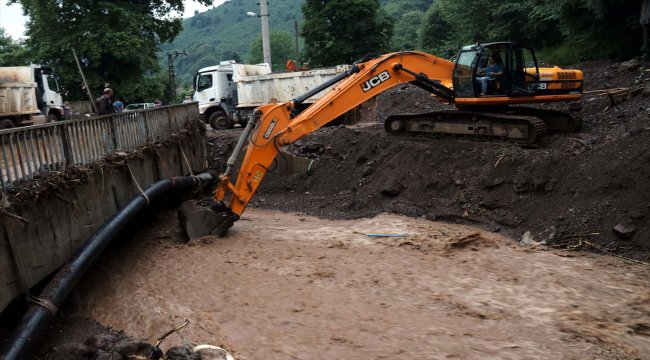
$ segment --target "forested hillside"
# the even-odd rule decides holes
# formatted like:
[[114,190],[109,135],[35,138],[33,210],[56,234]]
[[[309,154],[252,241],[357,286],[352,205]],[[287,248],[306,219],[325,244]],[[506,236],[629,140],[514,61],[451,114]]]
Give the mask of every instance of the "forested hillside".
[[[166,53],[170,51],[185,51],[187,55],[177,57],[174,63],[178,85],[188,85],[194,72],[200,68],[217,64],[220,60],[233,59],[244,62],[254,62],[261,61],[261,23],[258,17],[246,15],[248,11],[259,14],[260,9],[258,0],[229,0],[222,5],[184,20],[183,30],[172,43],[162,44],[161,63],[164,69],[167,65]],[[269,24],[272,46],[272,58],[276,68],[282,67],[289,57],[295,59],[295,26],[297,21],[300,53],[304,52],[304,41],[300,34],[304,25],[302,7],[304,0],[269,0]],[[419,31],[427,10],[432,4],[432,0],[381,0],[382,12],[394,19],[395,36],[391,44],[391,50],[414,49],[418,48]],[[251,53],[254,44],[257,48]]]
[[[516,41],[534,47],[545,61],[561,65],[588,59],[606,58],[625,59],[642,54],[642,27],[640,23],[641,3],[637,0],[621,0],[614,2],[601,0],[379,0],[380,7],[372,19],[360,16],[339,26],[338,33],[327,32],[327,25],[321,25],[323,37],[318,44],[353,43],[348,39],[340,40],[341,34],[354,33],[355,39],[381,32],[390,35],[390,41],[381,48],[376,49],[377,53],[402,50],[421,50],[444,56],[455,53],[459,46],[477,42],[505,40]],[[161,65],[167,67],[167,51],[185,51],[187,55],[178,57],[175,62],[178,85],[189,85],[192,74],[199,68],[216,64],[221,60],[230,59],[246,62],[261,62],[261,23],[258,17],[246,15],[248,11],[259,13],[259,2],[255,0],[230,0],[220,6],[183,21],[183,30],[172,43],[162,45]],[[282,66],[288,58],[296,58],[295,39],[299,35],[300,56],[307,61],[313,53],[305,52],[305,44],[308,48],[311,41],[306,41],[317,22],[332,23],[343,17],[354,18],[352,14],[339,12],[356,7],[366,9],[376,6],[376,0],[332,0],[328,1],[300,0],[268,0],[273,63],[276,69]],[[326,19],[319,13],[311,21],[302,14],[304,3],[312,10],[330,11]],[[357,30],[370,21],[390,28],[363,32]],[[332,63],[341,62],[335,56],[338,49],[328,49],[320,52],[332,53]],[[329,65],[315,60],[313,64]],[[297,34],[295,28],[296,22],[299,28]],[[303,28],[307,21],[309,29]]]
[[[218,7],[196,15],[183,21],[183,30],[171,44],[163,44],[161,48],[164,56],[163,66],[167,66],[166,52],[171,51],[185,51],[187,55],[178,57],[174,63],[178,77],[177,83],[181,85],[188,84],[193,73],[200,68],[217,64],[220,60],[233,59],[244,62],[250,61],[252,43],[257,39],[261,39],[261,22],[259,17],[246,15],[248,11],[259,14],[260,10],[257,0],[230,0]],[[302,18],[301,6],[304,0],[269,0],[269,27],[271,33],[281,32],[295,37],[295,21],[301,22]]]

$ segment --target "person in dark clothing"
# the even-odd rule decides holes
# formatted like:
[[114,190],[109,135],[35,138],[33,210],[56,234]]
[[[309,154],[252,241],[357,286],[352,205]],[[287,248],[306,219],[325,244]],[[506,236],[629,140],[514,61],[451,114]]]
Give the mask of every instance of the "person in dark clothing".
[[103,115],[113,113],[114,109],[110,99],[112,98],[113,92],[111,88],[105,88],[102,96],[96,99],[96,108],[98,115]]

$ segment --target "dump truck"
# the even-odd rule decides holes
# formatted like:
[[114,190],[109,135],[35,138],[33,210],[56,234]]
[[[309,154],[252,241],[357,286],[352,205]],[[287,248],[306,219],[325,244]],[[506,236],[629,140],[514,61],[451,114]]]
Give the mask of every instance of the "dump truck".
[[[243,126],[256,107],[266,104],[289,101],[348,70],[350,66],[344,65],[328,68],[299,71],[272,73],[268,64],[238,64],[233,60],[223,61],[218,65],[202,68],[195,75],[193,79],[193,87],[195,91],[192,99],[198,103],[200,113],[208,124],[214,129],[227,129],[239,124]],[[320,93],[304,101],[298,111],[302,110],[319,99],[324,93]]]
[[0,67],[0,130],[20,126],[33,125],[62,120],[64,116],[64,105],[57,80],[52,69],[46,66],[32,64],[28,66]]

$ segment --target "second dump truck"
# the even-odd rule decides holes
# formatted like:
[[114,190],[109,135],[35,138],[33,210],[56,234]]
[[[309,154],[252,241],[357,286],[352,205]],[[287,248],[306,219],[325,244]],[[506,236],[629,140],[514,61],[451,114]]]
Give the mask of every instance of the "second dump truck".
[[18,126],[33,125],[62,120],[64,116],[63,101],[56,78],[51,68],[40,65],[33,64],[28,66],[0,67],[0,129],[12,128]]
[[[288,72],[272,73],[268,64],[239,64],[232,60],[222,61],[219,65],[202,68],[195,75],[193,79],[193,86],[196,91],[192,99],[198,103],[200,113],[213,129],[226,129],[231,128],[236,124],[245,125],[246,120],[256,107],[266,104],[290,101],[298,96],[311,90],[323,83],[346,71],[350,67],[345,65],[329,68]],[[323,92],[306,100],[303,105],[305,107],[319,99],[325,93]]]

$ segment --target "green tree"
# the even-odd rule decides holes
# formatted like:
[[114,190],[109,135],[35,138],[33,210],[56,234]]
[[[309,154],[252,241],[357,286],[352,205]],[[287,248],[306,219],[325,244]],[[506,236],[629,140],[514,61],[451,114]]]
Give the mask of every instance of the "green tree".
[[396,21],[395,32],[391,41],[391,48],[396,51],[405,50],[413,50],[420,49],[419,42],[420,35],[419,34],[422,27],[423,20],[425,19],[425,12],[414,10],[405,13]]
[[639,23],[640,5],[637,0],[436,0],[429,9],[420,32],[422,48],[429,51],[438,51],[478,42],[487,42],[509,40],[525,44],[540,50],[544,49],[547,54],[554,53],[568,61],[576,61],[580,59],[611,58],[628,58],[639,54],[641,45],[641,27]]
[[[30,51],[30,55],[38,62],[49,65],[70,84],[77,83],[69,89],[73,98],[85,98],[80,83],[80,78],[72,52],[75,48],[92,93],[98,96],[106,83],[113,87],[116,94],[123,96],[128,101],[135,99],[150,99],[162,96],[164,87],[155,76],[160,70],[157,53],[159,43],[170,41],[181,31],[181,20],[180,15],[184,9],[182,0],[150,1],[139,0],[125,1],[68,1],[10,0],[20,3],[29,18],[27,25],[27,37],[26,44]],[[212,2],[207,0],[195,0],[207,5]]]
[[229,50],[225,50],[227,51],[224,51],[221,58],[223,59],[221,60],[233,60],[238,63],[242,63],[242,59],[238,52]]
[[345,63],[352,63],[368,54],[377,55],[387,52],[393,31],[394,23],[391,17],[379,8],[379,0],[306,0],[302,7],[304,18],[304,22],[301,33],[305,40],[306,52],[306,57],[312,66],[327,66]]
[[532,21],[539,21],[556,25],[566,41],[574,45],[585,58],[614,58],[623,59],[632,57],[640,54],[642,43],[641,37],[642,31],[639,17],[641,10],[641,3],[637,0],[542,0],[536,5],[531,13]]
[[444,19],[442,11],[438,3],[434,3],[427,11],[419,32],[419,47],[425,51],[440,56],[447,57],[445,53],[449,47],[454,48],[454,45],[451,45],[451,35],[453,34],[454,28]]
[[4,29],[0,27],[0,66],[19,66],[26,65],[30,63],[26,47],[21,42],[17,42],[7,35]]
[[[288,59],[295,58],[295,46],[293,37],[289,34],[285,32],[271,32],[269,36],[270,40],[271,59],[273,64],[273,69],[276,70],[284,69],[284,65]],[[251,55],[249,63],[263,63],[263,46],[261,35],[251,44]]]

